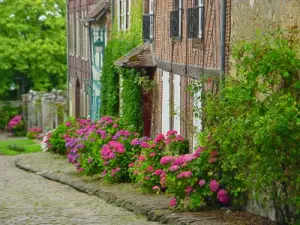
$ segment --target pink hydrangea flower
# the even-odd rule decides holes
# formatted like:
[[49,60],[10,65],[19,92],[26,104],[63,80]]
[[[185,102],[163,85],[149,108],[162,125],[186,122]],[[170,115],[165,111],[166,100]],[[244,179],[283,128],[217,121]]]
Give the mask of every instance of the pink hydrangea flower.
[[210,156],[213,157],[219,156],[218,155],[218,151],[214,150],[215,151],[210,152]]
[[157,169],[153,174],[157,176],[160,176],[163,172],[163,170],[159,169]]
[[217,194],[217,198],[219,202],[226,204],[227,204],[231,201],[230,200],[229,196],[226,190],[222,189],[220,189]]
[[178,179],[185,178],[189,178],[194,174],[190,171],[184,171],[179,174],[177,176]]
[[164,134],[158,134],[154,140],[154,143],[158,143],[163,141],[165,138]]
[[215,180],[211,180],[210,183],[210,189],[212,192],[216,192],[219,188],[219,183]]
[[202,187],[206,184],[205,180],[203,179],[202,178],[199,182],[199,186]]
[[176,207],[177,203],[177,202],[176,198],[172,198],[170,201],[169,205],[171,206],[169,207]]
[[134,163],[130,163],[129,165],[128,163],[128,167],[133,167],[134,165]]
[[190,186],[188,186],[187,188],[186,186],[185,193],[190,194],[193,190],[194,189]]
[[172,165],[169,169],[169,171],[173,172],[178,170],[180,167],[177,165]]
[[159,186],[153,186],[152,190],[160,190]]
[[156,155],[156,153],[154,152],[152,152],[148,155],[151,157],[157,156]]
[[146,142],[142,142],[141,145],[142,148],[149,148],[150,147],[148,143]]
[[148,166],[146,170],[148,171],[146,172],[151,172],[155,169],[151,166]]
[[176,135],[178,132],[175,130],[170,130],[167,132],[167,136],[174,135]]
[[173,161],[173,157],[171,156],[165,156],[161,158],[160,163],[160,164],[165,165]]
[[150,177],[148,176],[147,175],[144,179],[148,181],[149,179],[150,181]]
[[142,155],[143,156],[139,156],[138,160],[141,161],[145,161],[146,159],[146,157]]

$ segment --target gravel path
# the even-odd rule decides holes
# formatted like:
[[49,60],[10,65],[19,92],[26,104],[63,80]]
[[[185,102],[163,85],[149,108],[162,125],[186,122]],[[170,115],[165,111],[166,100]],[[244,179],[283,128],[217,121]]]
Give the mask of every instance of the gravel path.
[[52,225],[57,224],[68,225],[72,224],[81,225],[97,224],[102,225],[142,225],[159,224],[157,223],[149,222],[143,217],[115,206],[108,204],[104,201],[96,197],[81,193],[69,187],[43,178],[37,175],[23,171],[15,167],[14,162],[15,158],[7,156],[0,156],[0,225],[38,225],[47,224]]

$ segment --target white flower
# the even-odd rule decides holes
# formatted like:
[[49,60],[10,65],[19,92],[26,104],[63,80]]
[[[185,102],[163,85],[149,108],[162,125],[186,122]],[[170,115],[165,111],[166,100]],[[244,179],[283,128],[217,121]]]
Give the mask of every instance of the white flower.
[[14,18],[15,17],[15,13],[14,15],[13,13],[9,15],[10,18]]
[[44,21],[48,18],[44,15],[42,15],[37,19],[41,21]]

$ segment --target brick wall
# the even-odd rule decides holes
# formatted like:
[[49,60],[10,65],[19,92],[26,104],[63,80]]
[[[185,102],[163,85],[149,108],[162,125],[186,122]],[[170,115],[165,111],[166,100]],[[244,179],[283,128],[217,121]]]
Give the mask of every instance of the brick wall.
[[192,6],[192,0],[183,1],[182,20],[182,40],[173,40],[170,37],[170,12],[173,8],[173,0],[156,0],[155,17],[155,47],[156,57],[161,60],[174,63],[181,64],[197,65],[206,68],[220,68],[220,43],[220,31],[219,33],[220,25],[220,10],[218,1],[214,0],[205,0],[205,28],[204,39],[187,39],[187,9]]

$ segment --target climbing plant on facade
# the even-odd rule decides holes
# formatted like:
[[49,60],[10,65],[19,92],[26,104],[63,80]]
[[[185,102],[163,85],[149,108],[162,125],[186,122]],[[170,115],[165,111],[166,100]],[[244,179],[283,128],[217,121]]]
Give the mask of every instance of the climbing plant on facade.
[[105,115],[118,116],[120,111],[124,120],[135,128],[139,130],[142,122],[141,96],[142,98],[141,87],[135,83],[135,77],[140,76],[140,73],[135,70],[126,68],[122,68],[114,66],[113,65],[116,60],[125,55],[136,46],[142,43],[142,0],[138,0],[136,1],[132,1],[130,19],[130,29],[126,32],[118,31],[117,26],[117,19],[114,20],[112,35],[105,50],[103,73],[102,77],[100,79],[102,88],[101,91],[101,115]]

